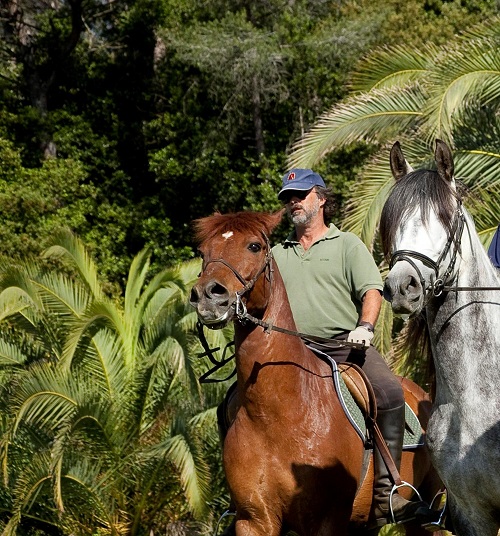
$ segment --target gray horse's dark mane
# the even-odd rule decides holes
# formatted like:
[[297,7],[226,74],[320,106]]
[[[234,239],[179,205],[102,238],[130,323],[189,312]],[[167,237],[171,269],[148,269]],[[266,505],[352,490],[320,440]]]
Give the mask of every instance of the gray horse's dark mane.
[[397,181],[391,191],[382,211],[380,223],[380,234],[384,256],[389,260],[396,232],[409,216],[416,206],[420,207],[424,225],[432,208],[450,236],[452,230],[454,210],[454,200],[462,198],[462,194],[465,190],[461,184],[457,184],[457,190],[453,189],[449,182],[440,177],[437,171],[424,169],[411,172]]

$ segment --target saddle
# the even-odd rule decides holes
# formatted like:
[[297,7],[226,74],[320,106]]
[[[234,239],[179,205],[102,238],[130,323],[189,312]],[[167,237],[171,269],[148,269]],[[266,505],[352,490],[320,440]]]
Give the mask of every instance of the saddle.
[[354,364],[345,362],[338,364],[338,369],[344,382],[349,392],[365,418],[375,421],[376,417],[376,406],[375,395],[369,381],[361,368]]

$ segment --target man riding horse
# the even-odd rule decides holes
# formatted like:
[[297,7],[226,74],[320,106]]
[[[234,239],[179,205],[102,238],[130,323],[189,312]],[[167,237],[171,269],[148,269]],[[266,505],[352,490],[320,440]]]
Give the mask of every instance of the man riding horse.
[[[284,203],[288,215],[294,225],[294,230],[285,241],[273,247],[273,254],[284,281],[298,331],[314,336],[361,344],[365,347],[360,350],[345,346],[308,345],[329,355],[338,362],[351,362],[361,367],[373,386],[377,403],[377,422],[398,470],[401,459],[405,422],[405,402],[401,385],[382,357],[371,344],[382,301],[382,280],[378,269],[368,249],[355,234],[340,231],[333,223],[327,224],[333,212],[334,202],[331,189],[326,187],[321,176],[309,169],[293,169],[284,176],[278,198]],[[374,449],[374,499],[371,517],[374,527],[388,523],[408,521],[429,514],[428,505],[422,501],[410,502],[396,492],[392,496],[392,515],[389,502],[393,485],[383,459],[378,449]]]

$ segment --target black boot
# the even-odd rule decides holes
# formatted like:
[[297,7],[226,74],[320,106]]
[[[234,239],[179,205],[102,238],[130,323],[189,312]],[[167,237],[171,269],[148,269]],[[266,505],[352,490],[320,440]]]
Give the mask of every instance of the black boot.
[[[410,521],[415,519],[417,510],[419,510],[419,516],[430,507],[423,501],[409,501],[404,498],[395,490],[392,496],[392,514],[391,511],[390,498],[393,487],[387,468],[378,448],[374,448],[374,498],[372,510],[372,519],[374,519],[374,526],[382,526],[389,523]],[[389,410],[378,411],[377,422],[383,437],[388,447],[397,469],[400,470],[405,422],[405,404]]]

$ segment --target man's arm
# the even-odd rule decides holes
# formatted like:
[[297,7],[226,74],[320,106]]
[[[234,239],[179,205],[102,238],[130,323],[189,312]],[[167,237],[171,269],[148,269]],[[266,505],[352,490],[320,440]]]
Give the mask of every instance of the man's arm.
[[362,344],[366,347],[369,347],[373,336],[374,327],[378,318],[382,302],[382,296],[379,290],[375,289],[369,289],[364,295],[362,301],[362,306],[361,315],[356,329],[350,332],[346,341]]
[[373,326],[376,324],[380,311],[382,303],[382,295],[380,291],[376,289],[370,289],[363,295],[362,302],[362,307],[359,322],[367,322]]

